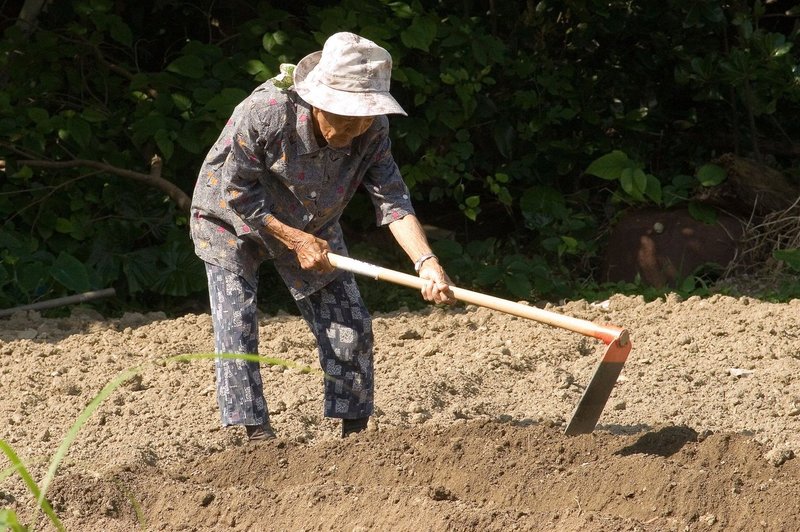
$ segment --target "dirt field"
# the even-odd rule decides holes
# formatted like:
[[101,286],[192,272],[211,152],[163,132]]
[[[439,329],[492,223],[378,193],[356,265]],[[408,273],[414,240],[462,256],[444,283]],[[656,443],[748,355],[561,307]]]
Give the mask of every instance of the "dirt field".
[[[64,319],[43,319],[36,313],[21,313],[0,322],[0,437],[13,446],[40,482],[52,456],[77,416],[104,385],[126,368],[142,365],[142,373],[109,396],[79,433],[47,494],[69,531],[178,530],[372,530],[747,531],[800,530],[800,420],[800,301],[775,305],[748,298],[668,299],[651,302],[619,295],[604,303],[573,302],[552,310],[593,321],[624,326],[631,331],[634,349],[594,434],[568,438],[561,433],[604,346],[597,340],[484,309],[468,307],[375,315],[377,412],[368,432],[346,440],[338,439],[339,424],[321,417],[321,377],[301,367],[316,366],[316,350],[304,323],[292,316],[263,316],[260,353],[291,361],[290,367],[263,367],[277,441],[255,444],[246,442],[240,429],[220,429],[215,399],[212,360],[160,363],[172,355],[212,352],[210,317],[193,314],[170,320],[159,314],[129,314],[115,321],[81,310]],[[40,529],[50,528],[17,475],[8,475],[6,460],[0,488],[0,502]]]

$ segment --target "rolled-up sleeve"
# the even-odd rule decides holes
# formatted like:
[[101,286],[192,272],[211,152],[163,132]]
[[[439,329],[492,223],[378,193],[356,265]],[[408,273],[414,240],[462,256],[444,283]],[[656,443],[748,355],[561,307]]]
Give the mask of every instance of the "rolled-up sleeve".
[[364,180],[364,185],[371,198],[375,209],[377,226],[383,226],[411,214],[415,214],[410,198],[410,194],[391,152],[391,144],[387,133],[380,141],[374,153],[372,163],[366,173]]

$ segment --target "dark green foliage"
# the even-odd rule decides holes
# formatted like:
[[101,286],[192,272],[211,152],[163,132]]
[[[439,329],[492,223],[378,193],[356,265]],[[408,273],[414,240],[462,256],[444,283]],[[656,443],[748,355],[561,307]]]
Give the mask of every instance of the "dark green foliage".
[[[162,159],[160,176],[190,196],[202,158],[234,106],[259,83],[278,73],[281,62],[293,63],[319,47],[329,33],[354,30],[386,47],[395,59],[393,91],[410,115],[392,119],[394,151],[424,221],[456,231],[456,240],[435,243],[458,283],[520,298],[565,296],[591,277],[606,225],[627,205],[646,202],[668,206],[687,201],[696,187],[717,185],[724,177],[711,163],[720,153],[735,151],[796,172],[800,93],[794,16],[762,3],[674,0],[663,2],[581,1],[491,2],[444,2],[349,0],[341,2],[209,2],[77,0],[51,3],[30,32],[13,24],[16,13],[4,13],[4,36],[0,49],[0,157],[6,164],[0,187],[0,308],[111,285],[131,304],[166,297],[204,297],[204,274],[190,247],[186,213],[158,189],[119,173],[115,168],[147,175],[154,155]],[[372,221],[371,206],[356,201],[344,219],[356,232]],[[66,163],[78,160],[103,162],[109,169],[77,165],[54,167],[20,163],[25,159]],[[708,220],[714,215],[693,204],[694,215]],[[276,283],[270,270],[262,283]]]

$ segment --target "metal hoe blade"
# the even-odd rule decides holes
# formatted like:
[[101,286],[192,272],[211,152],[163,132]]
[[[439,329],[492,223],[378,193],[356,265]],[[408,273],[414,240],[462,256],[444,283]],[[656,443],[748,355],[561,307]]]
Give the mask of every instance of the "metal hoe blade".
[[627,331],[623,331],[618,338],[609,343],[603,356],[597,365],[591,379],[574,411],[565,431],[566,435],[588,434],[593,431],[616,383],[622,369],[632,348]]

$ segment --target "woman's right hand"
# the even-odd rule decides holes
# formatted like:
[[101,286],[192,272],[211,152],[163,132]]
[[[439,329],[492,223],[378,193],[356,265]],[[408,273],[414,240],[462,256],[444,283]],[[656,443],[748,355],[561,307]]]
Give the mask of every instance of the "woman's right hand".
[[298,261],[302,269],[307,270],[313,270],[326,273],[335,269],[328,260],[327,254],[330,250],[328,243],[324,240],[302,231],[297,230],[291,237],[289,246],[296,255]]
[[330,247],[326,241],[311,234],[284,224],[272,215],[267,215],[265,222],[265,227],[267,232],[272,235],[294,252],[302,269],[319,271],[325,273],[335,270],[327,258]]

